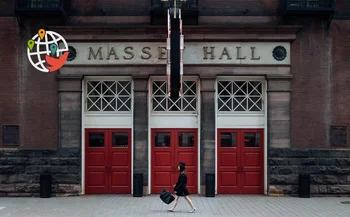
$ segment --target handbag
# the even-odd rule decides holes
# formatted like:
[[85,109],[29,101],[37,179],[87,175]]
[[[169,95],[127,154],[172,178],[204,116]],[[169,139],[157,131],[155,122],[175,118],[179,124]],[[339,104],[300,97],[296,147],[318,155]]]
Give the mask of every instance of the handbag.
[[170,190],[163,189],[161,193],[160,194],[160,198],[164,203],[168,204],[172,203],[175,199],[175,198],[170,191],[173,188],[168,189]]

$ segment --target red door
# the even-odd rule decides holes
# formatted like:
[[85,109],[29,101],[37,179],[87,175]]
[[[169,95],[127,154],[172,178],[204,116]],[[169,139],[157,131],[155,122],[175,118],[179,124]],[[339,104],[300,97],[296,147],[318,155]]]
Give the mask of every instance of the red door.
[[100,129],[102,130],[86,130],[85,133],[86,154],[85,155],[85,188],[87,194],[95,194],[99,193],[104,194],[108,193],[108,175],[107,171],[108,159],[108,131]]
[[127,194],[131,193],[131,129],[86,129],[85,138],[86,149],[85,164],[85,185],[87,194]]
[[185,162],[188,179],[187,186],[188,189],[191,194],[197,193],[197,146],[198,142],[197,137],[197,129],[152,129],[151,146],[152,144],[152,173],[151,180],[152,184],[151,193],[158,193],[162,191],[163,188],[168,189],[176,183],[179,173],[177,169],[178,162]]
[[223,194],[263,194],[264,185],[264,169],[263,164],[264,160],[263,143],[264,145],[263,130],[261,129],[219,129],[218,132],[218,193]]

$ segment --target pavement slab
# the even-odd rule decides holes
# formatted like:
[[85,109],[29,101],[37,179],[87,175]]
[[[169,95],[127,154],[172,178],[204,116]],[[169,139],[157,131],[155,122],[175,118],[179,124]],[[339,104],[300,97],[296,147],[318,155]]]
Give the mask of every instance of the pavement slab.
[[287,197],[276,197],[248,195],[219,195],[213,198],[191,195],[192,200],[197,209],[196,213],[189,213],[190,207],[185,200],[181,198],[175,212],[168,212],[170,205],[164,204],[157,195],[146,196],[138,198],[131,195],[87,195],[78,197],[27,198],[0,198],[0,217],[120,217],[136,217],[140,216],[153,217],[190,217],[194,216],[203,217],[229,216],[236,217],[350,217],[350,204],[344,204],[340,202],[350,201],[350,197],[319,197],[309,198]]

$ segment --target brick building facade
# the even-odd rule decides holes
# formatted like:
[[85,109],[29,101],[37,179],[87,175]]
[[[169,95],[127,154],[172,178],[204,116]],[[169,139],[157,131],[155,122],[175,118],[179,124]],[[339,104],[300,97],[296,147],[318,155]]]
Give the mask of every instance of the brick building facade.
[[[64,7],[56,9],[55,15],[46,12],[45,8],[33,11],[33,5],[17,6],[13,0],[0,3],[1,74],[0,87],[0,196],[30,196],[39,194],[39,174],[50,171],[53,179],[52,194],[119,193],[132,193],[133,173],[142,173],[144,177],[144,194],[156,193],[172,183],[177,159],[186,159],[191,174],[190,189],[192,193],[205,194],[205,173],[216,173],[216,193],[298,194],[298,175],[305,172],[311,174],[311,194],[350,194],[350,144],[348,140],[350,112],[349,85],[350,19],[350,2],[343,0],[335,1],[334,5],[321,5],[320,1],[290,1],[263,0],[211,1],[205,0],[193,1],[189,9],[183,5],[185,45],[189,51],[199,51],[185,54],[184,79],[189,95],[184,95],[179,104],[173,103],[165,96],[157,96],[157,90],[162,90],[166,73],[160,44],[165,43],[167,35],[165,11],[157,0],[127,1],[59,1],[65,3]],[[75,57],[55,73],[41,73],[31,65],[27,56],[27,41],[35,35],[40,28],[57,32],[76,50]],[[94,110],[92,91],[104,85],[110,92],[115,86],[117,93],[109,95],[122,102],[109,110],[106,104]],[[118,50],[122,46],[137,49],[148,47],[154,62],[133,58],[126,63],[128,52]],[[244,88],[251,93],[243,92],[248,106],[239,110],[241,99],[233,92],[220,96],[231,87]],[[237,45],[248,58],[228,63],[229,58],[238,60]],[[307,11],[303,13],[285,5],[297,5],[301,2]],[[192,143],[182,147],[179,140],[189,137]],[[215,60],[210,60],[211,45],[216,49]],[[261,59],[254,63],[253,46]],[[236,109],[228,102],[228,98],[239,102]],[[233,47],[229,55],[223,54],[225,46]],[[93,150],[91,143],[103,140],[104,149],[96,143]],[[146,49],[132,54],[148,55]],[[98,50],[100,46],[104,52],[100,61]],[[101,164],[101,153],[109,161]],[[110,55],[113,45],[118,57]],[[181,106],[174,112],[170,107]],[[162,105],[162,98],[170,104]],[[164,150],[158,143],[166,143]],[[248,139],[253,139],[256,143],[250,144]],[[107,94],[98,92],[97,97]],[[167,106],[161,111],[156,108]],[[119,141],[128,142],[123,146]]]

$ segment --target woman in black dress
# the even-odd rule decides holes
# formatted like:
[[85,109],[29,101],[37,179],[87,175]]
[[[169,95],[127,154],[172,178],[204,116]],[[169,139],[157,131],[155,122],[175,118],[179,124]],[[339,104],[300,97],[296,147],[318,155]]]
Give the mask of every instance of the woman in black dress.
[[196,208],[193,206],[192,202],[188,196],[189,194],[187,187],[187,177],[185,167],[185,163],[181,162],[180,162],[178,166],[178,171],[179,169],[180,173],[177,183],[174,186],[174,193],[176,194],[175,199],[174,205],[173,206],[169,211],[173,212],[178,203],[179,197],[182,195],[191,207],[193,209],[189,212],[191,213],[195,212]]

